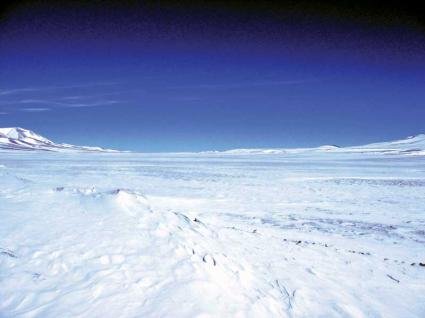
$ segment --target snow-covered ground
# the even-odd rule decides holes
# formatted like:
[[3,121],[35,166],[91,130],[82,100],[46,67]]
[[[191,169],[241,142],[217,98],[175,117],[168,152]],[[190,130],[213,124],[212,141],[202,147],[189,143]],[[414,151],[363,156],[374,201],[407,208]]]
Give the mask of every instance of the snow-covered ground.
[[425,253],[425,156],[346,152],[305,152],[290,154],[195,154],[65,153],[4,151],[0,155],[0,317],[340,317],[425,317]]

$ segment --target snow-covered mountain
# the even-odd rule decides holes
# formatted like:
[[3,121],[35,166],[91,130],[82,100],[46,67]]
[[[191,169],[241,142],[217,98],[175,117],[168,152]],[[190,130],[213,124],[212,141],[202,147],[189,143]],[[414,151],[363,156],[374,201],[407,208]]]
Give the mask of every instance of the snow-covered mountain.
[[268,148],[245,149],[234,149],[221,152],[216,153],[227,154],[243,155],[252,154],[261,154],[265,155],[270,154],[290,154],[307,153],[311,152],[316,153],[330,152],[337,153],[371,153],[394,154],[425,155],[425,134],[420,134],[415,136],[411,136],[404,139],[392,141],[375,143],[365,145],[348,147],[340,147],[333,145],[328,145],[312,148],[274,148],[266,149]]
[[113,152],[115,150],[105,149],[98,147],[77,146],[63,143],[58,144],[48,139],[29,130],[18,127],[11,127],[9,128],[0,128],[0,149],[13,150],[40,150],[44,151],[67,152],[71,151],[90,152]]
[[338,146],[332,145],[324,145],[319,147],[313,148],[269,148],[271,149],[263,148],[257,148],[239,149],[235,149],[223,151],[222,153],[231,154],[294,154],[306,152],[324,152],[333,151],[340,148]]
[[344,151],[353,152],[372,152],[392,154],[402,154],[421,155],[425,155],[425,134],[420,134],[415,136],[411,136],[404,139],[386,142],[382,142],[369,144],[361,146],[358,146],[342,148]]
[[[209,154],[249,155],[260,154],[258,155],[280,154],[317,153],[370,153],[393,154],[420,155],[425,155],[425,134],[420,134],[415,136],[411,136],[404,139],[392,141],[375,143],[360,146],[340,147],[333,145],[328,145],[312,148],[271,148],[235,149],[223,151],[208,151],[202,153]],[[0,149],[13,150],[37,150],[61,152],[70,152],[74,151],[87,152],[117,152],[113,150],[97,147],[78,146],[62,143],[56,143],[30,130],[18,127],[13,127],[9,128],[0,128]]]

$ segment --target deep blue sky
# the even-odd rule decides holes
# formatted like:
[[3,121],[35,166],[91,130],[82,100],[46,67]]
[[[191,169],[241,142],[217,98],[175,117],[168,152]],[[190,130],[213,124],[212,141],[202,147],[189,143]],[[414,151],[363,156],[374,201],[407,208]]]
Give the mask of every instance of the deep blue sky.
[[299,6],[291,10],[286,7],[271,8],[232,6],[159,6],[67,5],[27,4],[4,8],[0,23],[0,127],[19,126],[31,129],[55,141],[141,151],[190,151],[252,147],[300,147],[327,144],[350,145],[398,138],[425,132],[425,36],[422,28],[415,21],[398,17],[392,12],[378,16],[373,8],[363,7],[365,19],[360,19],[345,7],[330,14],[327,10]]

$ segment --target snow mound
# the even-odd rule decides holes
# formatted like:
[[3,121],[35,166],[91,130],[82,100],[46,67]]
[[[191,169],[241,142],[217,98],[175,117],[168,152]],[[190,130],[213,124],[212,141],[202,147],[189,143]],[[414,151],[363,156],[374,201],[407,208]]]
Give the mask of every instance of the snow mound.
[[44,151],[67,152],[71,151],[90,152],[115,152],[112,150],[98,147],[76,146],[68,144],[57,144],[46,138],[33,132],[33,131],[18,127],[12,127],[8,128],[0,128],[0,149],[13,150],[39,150]]
[[[17,257],[7,257],[6,261],[12,263],[15,275],[2,278],[3,299],[0,305],[0,311],[6,315],[56,317],[66,312],[72,316],[99,317],[135,316],[144,317],[184,317],[215,316],[219,313],[225,313],[229,316],[276,317],[285,315],[279,288],[255,271],[248,262],[224,253],[217,233],[209,226],[198,219],[193,219],[178,211],[156,211],[152,209],[147,198],[138,191],[126,189],[100,190],[94,187],[66,187],[60,186],[44,193],[46,202],[55,202],[57,209],[51,204],[47,215],[45,209],[38,211],[43,217],[44,230],[39,233],[38,245],[31,254],[26,250],[4,250],[6,258],[6,252]],[[42,296],[29,299],[18,298],[19,292],[14,288],[17,276],[30,289],[29,294]]]

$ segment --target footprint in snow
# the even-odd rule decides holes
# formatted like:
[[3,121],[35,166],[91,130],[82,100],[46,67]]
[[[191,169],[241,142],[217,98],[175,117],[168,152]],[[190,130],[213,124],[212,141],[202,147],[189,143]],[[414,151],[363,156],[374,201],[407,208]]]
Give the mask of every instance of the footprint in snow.
[[216,266],[216,261],[210,254],[206,254],[205,256],[204,254],[203,260],[202,258],[203,262],[204,262],[208,264],[213,264],[211,265]]
[[12,258],[17,258],[17,255],[11,250],[3,248],[0,248],[0,255],[3,255],[8,256]]

